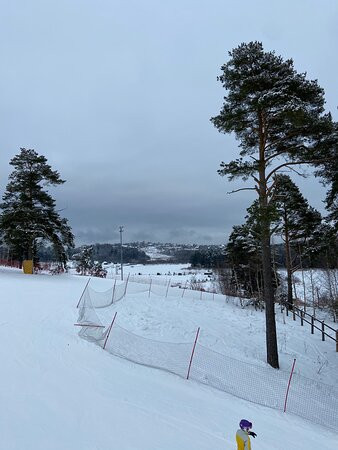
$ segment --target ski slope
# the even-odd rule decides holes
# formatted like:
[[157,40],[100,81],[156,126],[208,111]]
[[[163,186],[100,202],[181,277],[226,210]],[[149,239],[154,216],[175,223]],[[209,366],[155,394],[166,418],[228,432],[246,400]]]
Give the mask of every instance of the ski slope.
[[[241,417],[252,421],[258,436],[252,443],[252,450],[291,449],[322,450],[336,448],[337,435],[323,427],[318,426],[294,416],[285,414],[244,401],[212,388],[157,370],[141,366],[112,356],[98,347],[79,338],[74,323],[77,319],[76,304],[87,280],[81,277],[67,275],[57,276],[26,276],[17,270],[0,269],[1,303],[0,333],[2,338],[0,398],[2,406],[0,416],[2,449],[11,450],[170,450],[207,450],[236,449],[234,435]],[[230,305],[203,304],[187,299],[175,299],[171,302],[143,295],[127,297],[115,306],[121,325],[138,334],[163,340],[178,341],[193,334],[198,326],[202,328],[201,338],[204,344],[219,350],[226,345],[228,353],[242,359],[264,365],[264,332],[262,315]],[[278,323],[282,367],[287,367],[296,353],[298,369],[308,376],[314,376],[326,382],[336,382],[337,358],[332,343],[320,343],[320,337],[312,336],[290,321],[285,326],[282,321]],[[101,292],[111,285],[111,280],[93,280],[93,286]],[[325,356],[328,362],[318,373],[318,353]],[[226,331],[224,324],[224,313],[232,327]],[[289,336],[283,341],[283,332]]]

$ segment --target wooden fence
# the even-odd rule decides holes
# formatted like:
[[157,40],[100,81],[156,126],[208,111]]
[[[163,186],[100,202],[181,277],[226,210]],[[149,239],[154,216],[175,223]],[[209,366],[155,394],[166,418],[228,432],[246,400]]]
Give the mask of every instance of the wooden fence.
[[[325,341],[326,337],[336,342],[336,352],[338,352],[338,329],[335,329],[327,324],[326,324],[324,320],[320,320],[296,306],[292,305],[292,310],[288,310],[287,303],[283,302],[279,305],[281,305],[281,313],[284,307],[286,311],[286,315],[292,314],[294,320],[300,317],[300,323],[302,327],[306,321],[311,327],[311,334],[314,334],[315,330],[316,329],[321,332],[322,341]],[[329,329],[336,335],[332,337],[332,332],[330,335]]]

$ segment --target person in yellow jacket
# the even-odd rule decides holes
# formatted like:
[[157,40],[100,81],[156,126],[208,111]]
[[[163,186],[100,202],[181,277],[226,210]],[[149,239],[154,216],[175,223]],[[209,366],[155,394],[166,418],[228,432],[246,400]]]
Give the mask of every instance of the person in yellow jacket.
[[255,432],[250,431],[252,427],[252,423],[247,420],[243,419],[242,419],[239,424],[239,428],[236,433],[237,450],[251,450],[251,444],[249,435],[255,438],[257,436]]

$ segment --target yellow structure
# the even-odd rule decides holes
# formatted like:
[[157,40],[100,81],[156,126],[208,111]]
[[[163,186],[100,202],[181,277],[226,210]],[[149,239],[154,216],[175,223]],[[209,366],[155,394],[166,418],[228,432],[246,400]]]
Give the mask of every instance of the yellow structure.
[[24,274],[33,274],[33,260],[24,260],[22,265]]

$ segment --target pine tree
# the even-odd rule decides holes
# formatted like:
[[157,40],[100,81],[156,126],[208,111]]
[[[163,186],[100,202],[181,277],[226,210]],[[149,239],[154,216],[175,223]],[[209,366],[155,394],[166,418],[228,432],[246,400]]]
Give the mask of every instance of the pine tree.
[[242,291],[243,294],[250,297],[252,296],[261,297],[261,284],[262,276],[260,262],[260,250],[259,241],[247,222],[243,225],[238,225],[234,226],[229,238],[226,248],[226,252],[227,258],[231,265],[232,271],[231,283],[235,292]]
[[74,246],[72,232],[67,219],[61,218],[55,208],[55,201],[47,191],[45,187],[59,185],[64,183],[57,171],[53,171],[46,158],[31,149],[21,148],[20,153],[13,158],[9,164],[15,168],[9,176],[9,181],[0,206],[2,210],[0,217],[0,229],[5,241],[12,251],[20,259],[35,259],[38,242],[48,241],[53,245],[55,253],[59,261],[65,265],[67,258],[67,249]]
[[82,275],[86,275],[90,273],[94,266],[93,255],[93,246],[83,246],[80,251],[80,253],[74,254],[73,257],[77,262],[76,269],[76,271]]
[[274,179],[275,184],[272,202],[275,206],[280,220],[280,225],[278,231],[284,242],[286,259],[287,281],[287,308],[293,309],[292,277],[295,267],[293,267],[292,247],[304,247],[314,234],[321,224],[321,214],[309,205],[297,186],[288,175],[282,174],[278,174]]
[[230,60],[221,67],[222,73],[219,80],[227,91],[220,114],[210,120],[220,132],[227,133],[234,132],[240,143],[240,158],[228,163],[221,162],[220,175],[227,176],[230,181],[236,178],[251,179],[255,182],[255,186],[243,187],[242,189],[257,191],[258,195],[261,221],[260,226],[260,236],[264,285],[264,299],[266,306],[266,337],[267,361],[274,369],[279,367],[274,305],[274,297],[271,267],[271,225],[268,208],[273,188],[272,178],[280,169],[300,164],[320,164],[325,158],[325,152],[332,144],[332,135],[335,126],[330,115],[324,113],[324,92],[317,82],[306,80],[306,74],[295,72],[292,59],[286,60],[272,52],[265,52],[261,43],[257,42],[243,43],[229,53]]
[[[253,295],[261,301],[262,299],[263,276],[261,260],[262,256],[260,241],[261,231],[260,223],[262,219],[260,215],[261,212],[258,200],[255,200],[247,210],[246,221],[244,225],[238,226],[234,226],[226,248],[227,252],[227,256],[232,265],[233,269],[236,274],[236,282],[245,289],[245,293]],[[271,230],[271,234],[277,229],[279,217],[275,205],[271,203],[268,209],[270,223],[274,225]],[[279,283],[279,279],[276,272],[273,278],[273,285],[274,291]]]
[[331,141],[327,142],[326,149],[323,149],[323,151],[329,151],[331,156],[324,164],[318,164],[318,169],[315,175],[322,177],[325,185],[330,185],[326,197],[326,208],[330,214],[327,216],[327,220],[335,229],[337,233],[338,229],[338,125],[336,122],[334,132],[331,137]]

